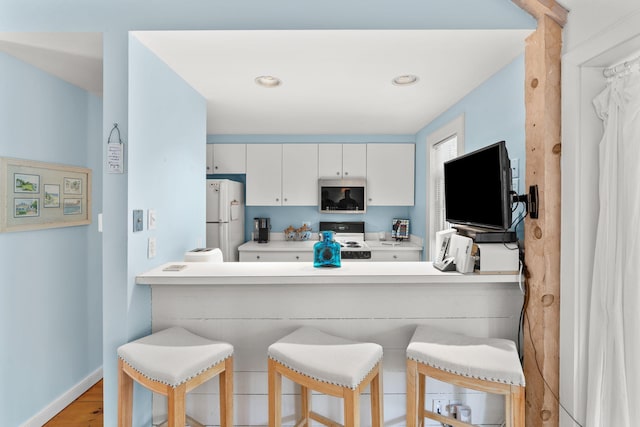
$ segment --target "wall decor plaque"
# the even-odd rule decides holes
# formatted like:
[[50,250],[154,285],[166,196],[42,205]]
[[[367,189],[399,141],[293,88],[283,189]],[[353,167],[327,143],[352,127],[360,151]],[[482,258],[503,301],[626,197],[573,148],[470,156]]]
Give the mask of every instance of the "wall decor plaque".
[[7,232],[84,225],[91,224],[91,170],[87,168],[28,160],[0,157],[0,232]]

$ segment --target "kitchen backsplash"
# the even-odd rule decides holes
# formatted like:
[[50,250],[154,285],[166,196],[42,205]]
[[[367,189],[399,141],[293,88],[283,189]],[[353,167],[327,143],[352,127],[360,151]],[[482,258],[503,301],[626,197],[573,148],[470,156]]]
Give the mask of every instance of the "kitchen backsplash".
[[393,218],[409,218],[409,207],[368,207],[365,214],[320,214],[317,207],[306,206],[290,207],[247,206],[245,212],[246,219],[245,230],[246,241],[250,239],[253,226],[253,217],[269,217],[271,220],[272,232],[281,232],[291,225],[297,228],[304,223],[309,223],[315,233],[319,230],[319,221],[365,221],[365,232],[391,231]]

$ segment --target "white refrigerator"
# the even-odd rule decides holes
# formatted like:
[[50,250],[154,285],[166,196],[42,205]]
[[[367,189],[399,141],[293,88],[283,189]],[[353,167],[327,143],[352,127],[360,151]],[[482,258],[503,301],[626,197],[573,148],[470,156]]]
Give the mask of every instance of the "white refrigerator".
[[244,243],[244,187],[242,183],[224,179],[208,179],[206,194],[207,199],[206,208],[206,246],[210,248],[220,248],[222,252],[224,261],[238,261],[238,247]]

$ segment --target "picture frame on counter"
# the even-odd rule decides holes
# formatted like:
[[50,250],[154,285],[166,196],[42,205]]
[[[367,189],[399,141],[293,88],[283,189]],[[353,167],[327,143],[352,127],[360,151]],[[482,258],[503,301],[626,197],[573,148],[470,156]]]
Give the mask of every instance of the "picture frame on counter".
[[392,230],[391,237],[396,240],[400,240],[409,239],[410,235],[409,234],[409,219],[394,218],[392,222]]
[[91,169],[82,167],[19,159],[0,157],[0,232],[9,232],[84,225],[91,224]]

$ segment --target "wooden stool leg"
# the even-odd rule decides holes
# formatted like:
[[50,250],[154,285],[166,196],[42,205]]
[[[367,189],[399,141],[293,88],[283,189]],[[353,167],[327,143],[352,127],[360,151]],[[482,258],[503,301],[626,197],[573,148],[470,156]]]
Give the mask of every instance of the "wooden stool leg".
[[119,358],[118,361],[118,427],[131,427],[132,425],[133,391],[133,380],[124,370],[124,361]]
[[360,427],[360,399],[359,392],[356,390],[345,389],[344,398],[344,427]]
[[301,410],[301,421],[304,421],[298,426],[310,426],[311,397],[311,393],[307,387],[301,386],[300,388]]
[[506,397],[509,402],[505,406],[510,409],[510,413],[506,413],[507,427],[525,427],[525,388],[518,386],[512,386],[510,395]]
[[406,402],[407,406],[406,411],[406,427],[417,427],[418,414],[420,413],[418,405],[418,383],[417,385],[418,378],[417,363],[415,360],[407,359],[406,375]]
[[233,384],[233,357],[228,357],[225,361],[225,368],[219,375],[220,408],[220,423],[221,427],[233,427],[233,395],[234,391]]
[[282,389],[282,375],[276,371],[276,362],[270,358],[268,361],[268,395],[269,417],[269,427],[280,427],[282,418],[282,401],[281,397]]
[[382,427],[384,422],[383,409],[382,374],[378,367],[378,371],[376,375],[372,380],[370,384],[371,404],[371,411],[372,427]]
[[176,387],[167,387],[168,409],[168,427],[184,427],[186,420],[186,385],[183,384]]
[[417,416],[418,414],[417,427],[423,427],[425,422],[424,411],[426,409],[425,405],[426,405],[425,401],[426,397],[426,376],[421,374],[418,371],[418,411]]

